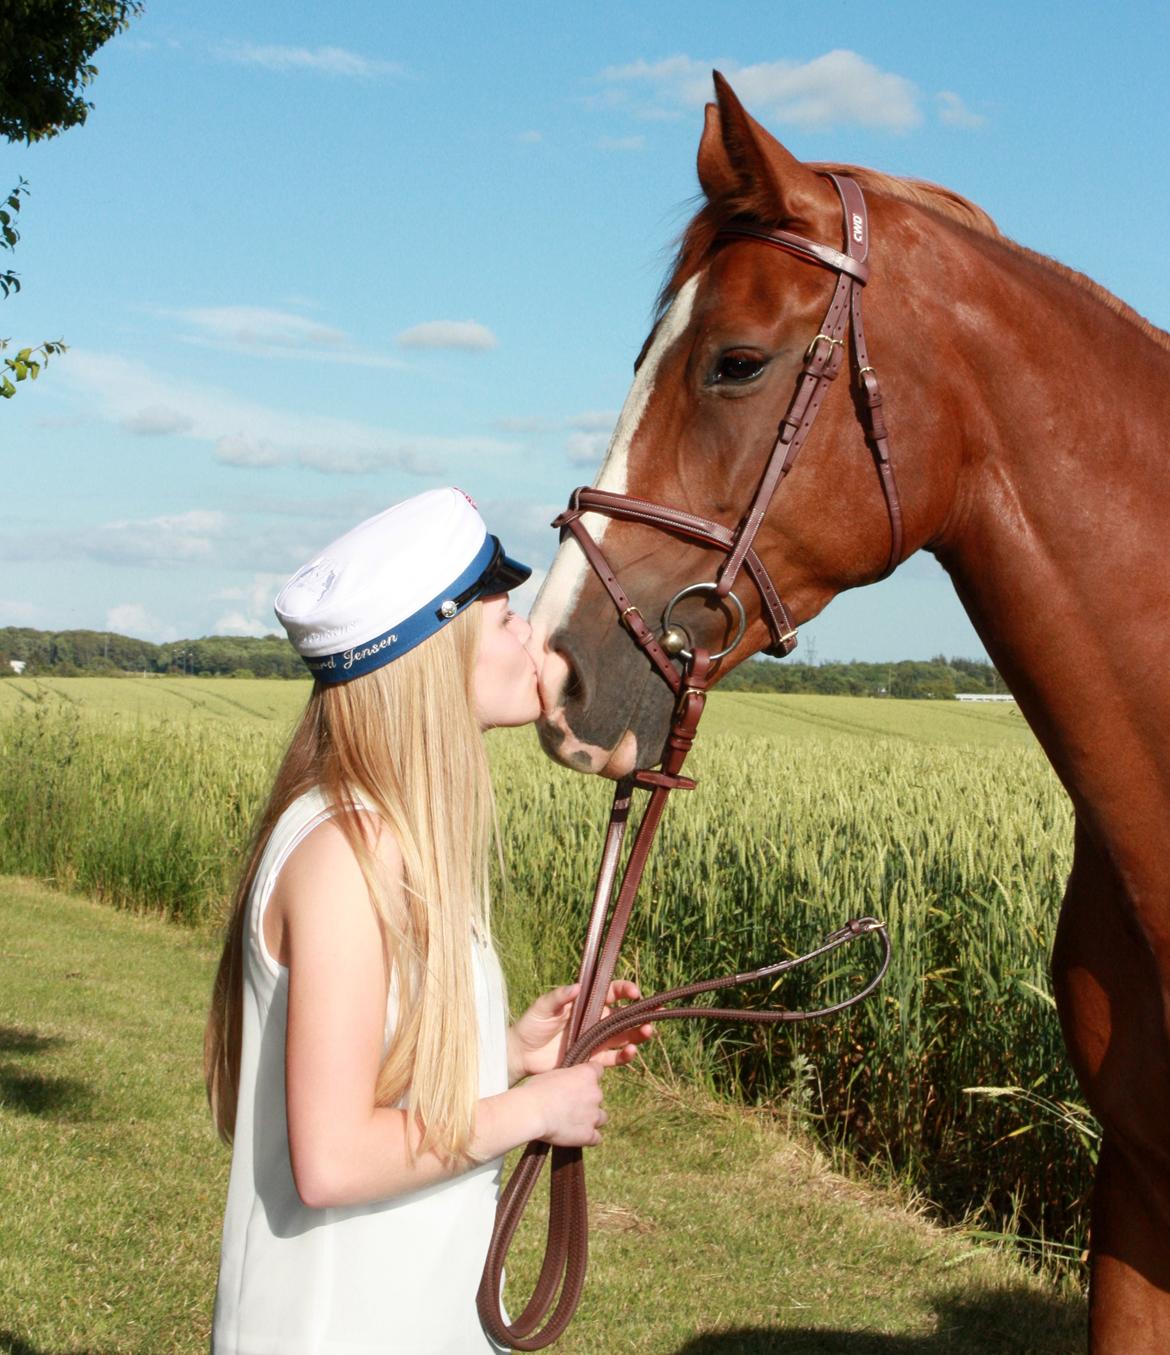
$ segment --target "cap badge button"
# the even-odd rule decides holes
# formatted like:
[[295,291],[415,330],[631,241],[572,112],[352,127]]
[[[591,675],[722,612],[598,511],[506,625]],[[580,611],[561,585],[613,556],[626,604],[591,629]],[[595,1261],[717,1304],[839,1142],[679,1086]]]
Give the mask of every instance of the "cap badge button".
[[446,599],[440,604],[439,611],[443,618],[449,619],[455,615],[458,609],[456,602],[450,599]]

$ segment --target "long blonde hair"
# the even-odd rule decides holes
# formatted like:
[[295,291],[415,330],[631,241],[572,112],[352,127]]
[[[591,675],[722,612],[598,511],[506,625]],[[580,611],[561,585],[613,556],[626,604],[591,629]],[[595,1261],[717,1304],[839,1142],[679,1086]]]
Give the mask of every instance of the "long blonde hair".
[[[397,1007],[392,1037],[378,1074],[374,1099],[378,1105],[407,1104],[423,1128],[419,1151],[434,1150],[447,1159],[467,1159],[478,1093],[478,1031],[470,951],[473,934],[489,945],[488,860],[495,819],[486,753],[474,709],[472,688],[482,609],[478,601],[415,649],[376,671],[339,686],[316,683],[277,774],[234,898],[205,1034],[204,1069],[212,1115],[221,1138],[230,1143],[234,1131],[239,1081],[247,910],[260,859],[280,816],[302,793],[319,786],[361,865],[382,936],[389,982]],[[403,862],[402,890],[392,890],[380,876],[357,803],[370,807],[395,839]]]

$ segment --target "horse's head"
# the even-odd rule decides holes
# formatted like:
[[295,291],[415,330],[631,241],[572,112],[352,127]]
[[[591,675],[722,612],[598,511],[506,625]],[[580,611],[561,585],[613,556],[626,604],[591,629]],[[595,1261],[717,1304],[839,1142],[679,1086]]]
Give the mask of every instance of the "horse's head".
[[[706,201],[688,228],[595,486],[700,515],[734,530],[754,496],[813,339],[825,318],[837,279],[832,272],[750,238],[719,236],[731,224],[781,229],[841,250],[845,229],[841,201],[831,180],[798,161],[746,113],[725,81],[716,74],[718,105],[708,105],[697,170]],[[534,631],[545,646],[541,739],[550,755],[582,770],[618,775],[659,761],[672,707],[671,691],[635,646],[575,540],[565,538],[533,612]],[[846,362],[828,392],[814,430],[756,534],[754,547],[797,624],[815,616],[838,591],[880,577],[890,554],[891,525]],[[659,628],[663,609],[681,588],[713,579],[724,555],[643,524],[589,513],[583,519],[650,628]],[[690,643],[717,651],[733,641],[739,617],[731,605],[699,592],[679,602],[673,616]],[[721,672],[774,644],[755,585],[743,574],[734,587],[747,612],[747,634],[722,663]],[[895,346],[911,370],[922,365],[884,326],[869,324],[873,363],[882,364]],[[866,319],[876,314],[872,295],[893,285],[876,278],[866,293]],[[876,243],[882,224],[870,201]]]

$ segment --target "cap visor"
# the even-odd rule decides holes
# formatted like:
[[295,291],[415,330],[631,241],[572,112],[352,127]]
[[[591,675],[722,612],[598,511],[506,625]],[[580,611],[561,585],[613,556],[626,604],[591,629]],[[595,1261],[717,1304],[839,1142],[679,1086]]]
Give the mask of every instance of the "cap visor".
[[505,593],[517,588],[529,578],[532,572],[530,567],[512,559],[502,553],[483,577],[479,590],[481,596]]

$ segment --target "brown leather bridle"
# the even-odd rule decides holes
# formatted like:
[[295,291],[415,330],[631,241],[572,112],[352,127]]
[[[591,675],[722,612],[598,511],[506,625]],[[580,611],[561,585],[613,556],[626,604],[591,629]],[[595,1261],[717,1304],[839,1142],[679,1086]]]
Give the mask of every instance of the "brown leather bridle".
[[[695,737],[715,665],[738,645],[746,628],[746,613],[733,588],[742,568],[755,583],[773,642],[768,652],[783,657],[796,646],[796,626],[752,544],[777,489],[791,467],[842,364],[850,328],[864,425],[887,507],[891,541],[883,578],[900,563],[902,548],[902,515],[887,444],[880,388],[865,345],[860,295],[868,275],[868,215],[860,187],[846,176],[828,175],[841,198],[845,219],[845,252],[785,231],[735,224],[722,228],[715,240],[753,239],[838,273],[836,288],[821,328],[808,346],[796,387],[749,509],[734,530],[695,515],[622,494],[581,487],[552,525],[573,535],[613,601],[622,623],[677,699],[659,770],[639,770],[618,781],[601,859],[579,977],[580,995],[574,1005],[562,1066],[579,1065],[612,1038],[646,1023],[695,1017],[756,1024],[802,1021],[843,1011],[873,993],[889,966],[890,944],[885,925],[871,916],[852,920],[805,955],[732,976],[693,983],[627,1005],[606,1017],[605,1001],[644,868],[671,789],[693,790],[696,782],[679,774]],[[502,1194],[476,1302],[483,1327],[497,1342],[521,1350],[537,1350],[560,1338],[572,1317],[583,1289],[587,1260],[587,1206],[582,1149],[553,1147],[546,1254],[531,1299],[516,1320],[508,1322],[500,1311],[504,1261],[523,1213],[550,1150],[548,1142],[530,1142]],[[665,647],[626,593],[581,519],[587,511],[641,523],[727,554],[715,579],[679,590],[663,612]],[[882,943],[877,972],[857,993],[838,1003],[808,1012],[771,1009],[736,1011],[681,1003],[700,995],[772,978],[871,933]],[[696,644],[686,649],[687,636],[669,623],[679,600],[698,592],[732,604],[740,622],[731,645],[715,654]],[[635,786],[650,792],[615,900],[614,885]]]

